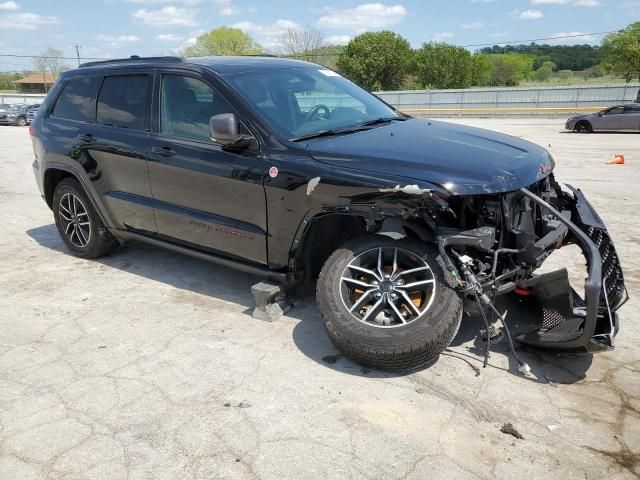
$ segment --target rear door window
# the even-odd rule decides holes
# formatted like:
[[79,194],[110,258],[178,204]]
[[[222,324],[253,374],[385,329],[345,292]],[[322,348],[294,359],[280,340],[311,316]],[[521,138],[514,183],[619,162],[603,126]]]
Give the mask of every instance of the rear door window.
[[57,100],[52,113],[53,117],[85,122],[93,123],[95,115],[95,98],[98,87],[99,77],[82,78],[74,79],[67,82]]
[[97,124],[140,130],[148,128],[148,106],[149,92],[151,85],[151,77],[147,75],[124,75],[105,77],[98,97],[97,118]]

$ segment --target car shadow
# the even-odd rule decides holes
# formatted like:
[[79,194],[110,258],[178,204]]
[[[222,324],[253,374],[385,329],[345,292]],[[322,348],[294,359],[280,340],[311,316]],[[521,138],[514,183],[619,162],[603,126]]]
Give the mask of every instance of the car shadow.
[[[254,302],[250,290],[252,285],[261,281],[260,277],[217,265],[182,254],[140,242],[129,242],[110,255],[92,261],[169,285],[177,289],[189,291],[243,305],[249,321],[258,321],[250,317]],[[298,321],[292,331],[293,342],[302,353],[312,360],[328,368],[350,375],[377,378],[390,378],[410,375],[416,371],[396,372],[387,372],[364,367],[350,360],[340,353],[327,336],[315,305],[315,284],[297,291],[293,296],[295,306],[286,315]],[[574,383],[584,378],[592,360],[592,354],[576,355],[560,354],[539,350],[516,344],[516,348],[521,358],[531,366],[532,375],[525,378],[541,383],[557,384]],[[465,316],[458,332],[451,345],[439,356],[463,362],[476,377],[482,373],[485,344],[479,337],[481,323],[477,318]],[[54,223],[26,230],[26,234],[41,246],[72,257],[61,240]],[[517,364],[510,353],[505,339],[496,345],[492,345],[488,368],[506,370],[501,366],[497,366],[492,360],[496,355],[509,357],[508,372],[520,376]],[[418,370],[431,367],[438,362],[437,358],[433,363]]]

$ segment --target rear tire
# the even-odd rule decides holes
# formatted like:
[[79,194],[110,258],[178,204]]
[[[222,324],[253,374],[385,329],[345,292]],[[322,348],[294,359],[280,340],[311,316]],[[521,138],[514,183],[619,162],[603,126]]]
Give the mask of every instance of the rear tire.
[[[366,366],[393,371],[407,371],[432,364],[455,337],[462,318],[463,303],[452,287],[452,279],[443,267],[443,262],[436,249],[423,243],[407,239],[395,240],[381,236],[373,235],[349,241],[334,252],[325,263],[320,274],[317,285],[317,302],[319,311],[329,337],[339,350],[353,360]],[[360,297],[355,296],[358,286],[350,288],[343,278],[359,267],[353,265],[366,255],[375,255],[381,248],[388,260],[398,248],[405,257],[428,266],[429,271],[424,278],[433,280],[433,290],[426,290],[419,294],[417,313],[410,303],[399,298],[400,312],[389,304],[392,293],[382,293],[383,310],[367,319],[368,308],[374,308],[378,294],[389,288],[386,274],[377,276],[385,279],[379,282],[381,290],[372,293],[371,306],[365,302],[364,314],[358,303]],[[406,281],[400,289],[406,289],[416,283],[429,282],[407,274]],[[368,280],[364,275],[365,282],[376,282],[371,275]],[[405,324],[400,317],[400,313],[406,317]],[[405,272],[412,269],[408,263]],[[416,303],[412,296],[411,302]]]
[[592,133],[593,129],[591,124],[587,121],[582,120],[584,121],[579,121],[575,126],[574,131],[578,133]]
[[53,197],[53,209],[56,226],[63,241],[70,252],[76,256],[89,259],[101,257],[113,251],[118,245],[117,239],[110,233],[101,220],[84,190],[78,181],[74,178],[66,177],[57,184]]

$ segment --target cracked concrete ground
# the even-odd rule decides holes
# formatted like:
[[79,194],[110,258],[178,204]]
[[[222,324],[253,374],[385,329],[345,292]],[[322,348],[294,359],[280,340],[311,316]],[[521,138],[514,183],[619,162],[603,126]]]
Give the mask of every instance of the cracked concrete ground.
[[[532,369],[531,378],[519,376],[502,343],[492,352],[489,369],[482,369],[481,348],[475,340],[477,324],[468,319],[454,343],[431,368],[405,376],[369,371],[340,357],[324,333],[311,297],[275,324],[255,320],[247,313],[252,303],[250,288],[257,278],[142,244],[130,244],[100,261],[87,261],[68,256],[56,232],[50,211],[39,197],[31,170],[32,155],[27,129],[0,126],[0,479],[259,479],[590,478],[637,478],[640,474],[640,332],[636,316],[640,302],[640,136],[636,134],[562,134],[559,120],[465,120],[461,121],[521,136],[548,147],[556,159],[558,178],[580,185],[608,224],[623,262],[631,300],[621,311],[622,324],[615,351],[591,356],[558,355],[517,347]],[[626,154],[626,166],[603,165],[615,153]],[[508,421],[524,436],[520,440],[499,431]]]

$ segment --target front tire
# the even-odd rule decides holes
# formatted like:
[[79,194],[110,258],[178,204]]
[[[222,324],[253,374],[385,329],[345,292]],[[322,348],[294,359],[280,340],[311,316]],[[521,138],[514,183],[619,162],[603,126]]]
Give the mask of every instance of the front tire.
[[463,308],[461,299],[451,286],[451,280],[436,249],[423,243],[407,239],[397,241],[381,236],[374,235],[347,242],[333,253],[322,268],[317,285],[317,301],[319,311],[329,337],[339,350],[358,363],[383,370],[400,371],[412,370],[432,364],[454,338],[460,325]]
[[16,125],[22,127],[26,126],[27,125],[27,121],[26,118],[22,117],[19,117],[16,122]]
[[117,247],[118,241],[108,230],[102,222],[86,193],[78,181],[74,178],[64,178],[57,184],[53,198],[53,209],[56,226],[63,241],[70,252],[76,256],[89,259],[97,258],[106,255]]
[[592,125],[587,121],[579,121],[575,126],[575,132],[580,133],[591,133],[593,130]]

